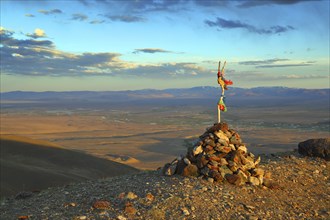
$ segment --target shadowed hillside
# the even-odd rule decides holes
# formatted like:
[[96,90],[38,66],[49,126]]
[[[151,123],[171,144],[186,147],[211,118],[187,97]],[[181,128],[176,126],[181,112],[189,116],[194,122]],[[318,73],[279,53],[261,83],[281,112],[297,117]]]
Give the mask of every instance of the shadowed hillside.
[[92,179],[122,175],[137,172],[137,169],[118,163],[98,158],[79,152],[67,150],[48,142],[30,139],[22,137],[1,135],[0,141],[1,143],[1,197],[11,195],[23,191],[28,191],[39,190],[53,186],[64,185],[69,183],[83,180]]

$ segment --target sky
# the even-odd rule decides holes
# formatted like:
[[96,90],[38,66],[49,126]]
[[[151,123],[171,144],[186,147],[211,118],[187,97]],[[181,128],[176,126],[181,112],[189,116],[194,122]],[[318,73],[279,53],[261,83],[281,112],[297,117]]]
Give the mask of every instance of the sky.
[[304,1],[300,0],[214,1],[202,0],[40,0],[1,0],[1,25],[0,29],[1,69],[1,92],[16,91],[80,91],[84,90],[101,91],[148,89],[185,88],[200,86],[217,86],[217,70],[219,61],[226,61],[225,78],[233,81],[235,87],[243,88],[277,86],[300,88],[330,88],[329,67],[329,0]]

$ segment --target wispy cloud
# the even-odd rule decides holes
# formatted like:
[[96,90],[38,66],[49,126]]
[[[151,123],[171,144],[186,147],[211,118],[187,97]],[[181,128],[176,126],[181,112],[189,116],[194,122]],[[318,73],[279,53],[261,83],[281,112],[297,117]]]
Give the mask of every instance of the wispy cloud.
[[91,3],[87,0],[79,0],[77,1],[86,6],[87,6],[91,5],[88,3]]
[[292,80],[297,79],[325,79],[329,78],[329,76],[323,75],[319,75],[315,74],[307,75],[289,74],[291,75],[283,75],[276,77],[279,79],[294,79]]
[[228,20],[218,17],[217,17],[215,21],[207,20],[204,21],[207,25],[211,27],[215,27],[225,29],[244,29],[250,32],[260,34],[277,34],[286,32],[294,29],[293,27],[289,25],[285,26],[280,26],[278,25],[272,26],[268,28],[258,28],[250,24],[242,22],[238,20]]
[[44,31],[45,30],[39,29],[41,28],[36,28],[33,34],[26,34],[26,36],[36,39],[39,38],[43,38],[47,37]]
[[[292,61],[288,59],[284,59],[274,58],[275,59],[260,60],[246,61],[240,62],[237,64],[244,65],[252,65],[256,67],[257,68],[278,68],[289,67],[306,66],[314,65],[315,61],[311,61],[301,62],[291,63]],[[288,62],[289,60],[289,64],[284,62]]]
[[296,64],[283,64],[267,65],[261,65],[255,67],[257,68],[274,68],[293,67],[309,66],[313,65],[309,63],[298,63]]
[[100,24],[105,23],[105,20],[93,20],[88,23],[92,24]]
[[207,0],[202,0],[204,1],[198,0],[194,0],[191,2],[193,2],[197,5],[203,6],[206,7],[214,8],[215,7],[224,7],[228,5],[230,1],[223,1]]
[[142,22],[146,20],[146,19],[140,16],[128,15],[113,15],[115,16],[109,15],[104,15],[104,16],[112,21],[118,21],[130,23],[133,22]]
[[76,14],[72,14],[72,18],[71,19],[73,20],[84,21],[88,19],[88,16],[84,14],[80,13],[74,13]]
[[283,61],[287,61],[290,59],[285,59],[273,58],[275,59],[260,60],[246,61],[240,62],[237,64],[244,65],[258,65],[273,64],[277,62]]
[[256,1],[244,1],[237,6],[240,8],[247,8],[260,6],[271,5],[290,5],[299,3],[304,2],[306,2],[306,0],[264,0],[260,1],[254,0]]
[[211,72],[211,71],[202,67],[195,63],[177,62],[179,63],[173,62],[170,63],[164,63],[151,65],[138,65],[132,69],[128,70],[130,71],[125,74],[132,74],[136,76],[146,77],[151,78],[165,78],[172,77],[170,78],[191,77],[201,77],[210,76]]
[[46,15],[58,14],[62,14],[63,12],[59,9],[54,9],[52,10],[39,10],[38,12],[43,14]]
[[26,17],[31,17],[32,18],[36,16],[32,14],[31,14],[25,14]]
[[262,70],[262,71],[257,70],[255,71],[232,71],[230,74],[231,79],[235,82],[236,80],[242,82],[247,81],[262,82],[277,81],[282,82],[300,80],[322,79],[329,79],[330,77],[329,75],[325,74],[310,74],[308,75],[299,73],[279,74],[270,73]]
[[141,49],[135,49],[133,53],[153,53],[151,54],[156,53],[172,53],[174,52],[158,48],[145,48]]

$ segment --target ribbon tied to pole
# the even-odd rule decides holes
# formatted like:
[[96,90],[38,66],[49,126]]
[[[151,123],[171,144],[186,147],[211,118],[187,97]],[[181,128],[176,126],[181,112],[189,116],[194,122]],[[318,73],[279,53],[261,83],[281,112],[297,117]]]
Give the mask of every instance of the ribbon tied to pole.
[[218,102],[218,123],[220,123],[220,111],[226,112],[227,110],[227,108],[225,104],[225,98],[224,91],[228,89],[227,86],[231,85],[234,83],[230,80],[226,80],[225,77],[225,70],[226,60],[224,63],[222,69],[221,68],[221,61],[219,61],[217,77],[218,84],[219,84],[222,90],[221,96]]

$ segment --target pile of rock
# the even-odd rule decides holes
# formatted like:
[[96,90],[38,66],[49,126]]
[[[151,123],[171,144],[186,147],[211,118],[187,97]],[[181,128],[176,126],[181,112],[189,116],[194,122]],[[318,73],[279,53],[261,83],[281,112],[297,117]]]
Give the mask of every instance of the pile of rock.
[[185,176],[205,177],[210,182],[216,181],[217,182],[227,181],[230,183],[237,185],[242,185],[246,184],[259,185],[263,184],[264,180],[264,170],[257,167],[260,162],[260,157],[256,158],[252,153],[248,152],[245,144],[243,144],[239,134],[234,130],[229,128],[226,123],[219,123],[207,129],[205,133],[199,137],[198,141],[189,148],[188,149],[186,156],[180,156],[171,163],[166,164],[163,168],[163,174],[169,176],[175,174],[179,174]]

